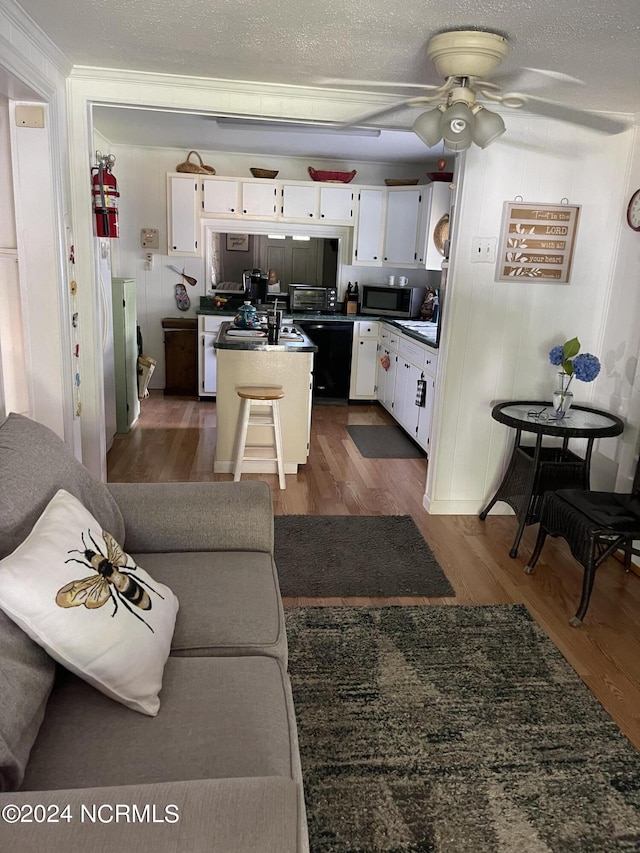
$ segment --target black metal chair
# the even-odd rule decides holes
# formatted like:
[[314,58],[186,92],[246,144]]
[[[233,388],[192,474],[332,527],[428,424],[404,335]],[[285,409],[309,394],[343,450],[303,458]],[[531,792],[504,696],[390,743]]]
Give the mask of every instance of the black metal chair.
[[569,545],[572,554],[584,567],[584,574],[581,599],[576,613],[569,622],[575,627],[581,625],[588,607],[597,568],[617,550],[622,549],[625,555],[624,565],[626,570],[630,569],[632,555],[640,555],[640,550],[633,548],[633,540],[640,540],[640,464],[639,460],[630,494],[573,489],[563,489],[556,491],[547,491],[544,495],[540,513],[540,527],[535,547],[524,571],[528,574],[532,572],[541,552],[547,535],[563,537]]

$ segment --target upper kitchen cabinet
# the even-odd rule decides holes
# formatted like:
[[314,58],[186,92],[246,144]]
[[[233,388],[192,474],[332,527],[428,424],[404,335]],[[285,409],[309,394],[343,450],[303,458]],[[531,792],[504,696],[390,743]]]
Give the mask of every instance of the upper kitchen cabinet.
[[263,218],[275,218],[277,214],[277,186],[271,182],[259,181],[253,182],[249,181],[243,182],[241,187],[242,199],[242,214],[248,216],[253,216]]
[[198,197],[198,183],[194,176],[189,174],[177,176],[168,175],[168,255],[199,255],[197,235],[198,229],[197,201]]
[[407,266],[416,267],[418,226],[420,220],[421,198],[423,188],[409,187],[400,187],[388,189],[383,257],[383,263],[397,267]]
[[435,230],[444,215],[450,215],[451,199],[451,190],[449,184],[445,182],[435,182],[423,188],[422,206],[419,230],[418,251],[418,266],[433,270],[441,269],[444,248],[441,241],[437,245],[434,238]]
[[307,220],[317,218],[318,196],[319,190],[316,184],[310,183],[286,183],[282,185],[282,205],[281,214],[284,219]]
[[354,190],[349,187],[334,187],[320,186],[319,191],[319,218],[326,221],[352,224],[354,217]]
[[208,178],[201,181],[203,194],[202,207],[204,213],[218,215],[237,215],[240,211],[240,183],[236,180]]
[[385,195],[385,191],[381,188],[363,188],[358,191],[357,217],[354,244],[353,263],[365,265],[380,265],[382,261],[383,235],[382,229]]
[[277,187],[272,182],[256,181],[243,181],[224,178],[211,177],[202,180],[202,210],[205,215],[231,216],[235,217],[246,216],[265,218],[275,218],[277,211]]
[[336,223],[352,225],[354,216],[354,192],[352,188],[343,186],[323,186],[318,183],[310,182],[282,183],[282,200],[281,217],[286,220],[322,221],[324,223]]

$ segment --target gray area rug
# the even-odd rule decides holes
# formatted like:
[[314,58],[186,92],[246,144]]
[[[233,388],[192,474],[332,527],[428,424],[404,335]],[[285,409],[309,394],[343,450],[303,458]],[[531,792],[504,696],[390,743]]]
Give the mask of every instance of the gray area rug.
[[312,853],[588,853],[628,853],[640,850],[640,756],[522,605],[484,607],[441,606],[366,608],[286,608],[290,669],[298,727]]
[[455,593],[433,554],[410,516],[340,516],[278,515],[275,519],[275,557],[282,596],[288,597],[407,596],[446,597]]
[[406,436],[400,428],[394,425],[347,425],[347,430],[361,455],[368,458],[423,458],[427,455]]

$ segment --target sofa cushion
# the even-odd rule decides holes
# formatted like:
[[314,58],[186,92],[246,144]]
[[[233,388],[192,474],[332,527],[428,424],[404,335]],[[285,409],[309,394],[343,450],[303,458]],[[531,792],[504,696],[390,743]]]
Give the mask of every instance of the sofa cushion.
[[283,609],[274,562],[269,553],[240,552],[197,552],[131,555],[140,561],[154,578],[170,587],[181,601],[172,643],[172,654],[189,655],[225,655],[266,654],[278,657],[286,664],[287,648]]
[[48,697],[54,682],[55,662],[12,621],[0,610],[0,791],[14,791],[21,783],[32,745],[38,733],[44,714]]
[[164,665],[170,649],[178,603],[170,589],[154,580],[128,556],[77,499],[61,489],[52,499],[26,539],[12,554],[0,562],[0,608],[57,661],[109,696],[144,714],[157,714]]
[[61,670],[50,698],[47,713],[34,746],[23,783],[22,790],[44,790],[77,787],[111,786],[226,777],[279,776],[299,779],[296,727],[288,677],[281,662],[268,656],[222,657],[170,657],[166,664],[160,713],[152,718],[133,713],[94,690],[68,672]]
[[99,521],[103,529],[107,530],[121,543],[124,539],[124,523],[118,506],[105,485],[93,477],[87,469],[77,461],[65,444],[52,430],[24,416],[13,413],[0,425],[0,484],[0,559],[10,553],[24,540],[54,494],[61,488],[74,495]]

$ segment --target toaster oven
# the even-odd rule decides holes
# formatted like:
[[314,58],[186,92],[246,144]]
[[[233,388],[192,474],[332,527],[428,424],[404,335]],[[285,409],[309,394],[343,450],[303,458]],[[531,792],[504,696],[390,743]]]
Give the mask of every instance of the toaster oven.
[[337,304],[337,288],[300,284],[289,284],[289,310],[293,312],[298,311],[321,312],[335,312]]

